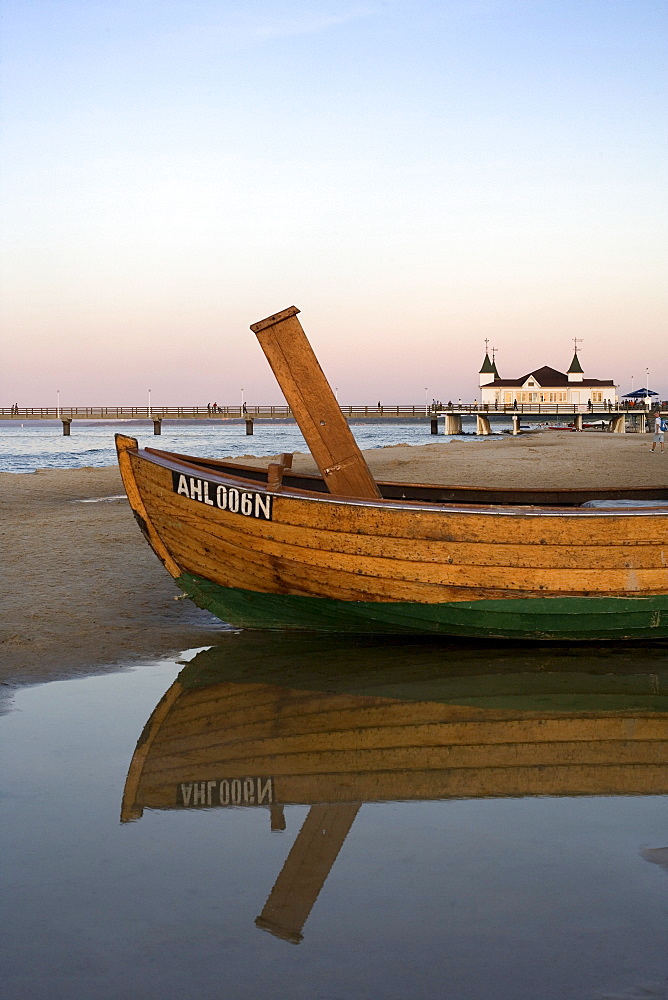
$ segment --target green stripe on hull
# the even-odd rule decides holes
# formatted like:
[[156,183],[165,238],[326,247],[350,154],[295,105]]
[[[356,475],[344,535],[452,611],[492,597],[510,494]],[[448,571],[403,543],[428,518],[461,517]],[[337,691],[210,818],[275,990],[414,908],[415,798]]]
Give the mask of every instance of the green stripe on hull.
[[588,598],[576,597],[488,600],[431,604],[409,603],[356,602],[288,595],[269,594],[219,586],[195,575],[184,574],[175,581],[197,605],[208,610],[221,620],[236,627],[376,634],[436,634],[477,638],[494,638],[542,640],[623,640],[635,638],[659,639],[668,638],[668,595],[631,598],[596,597]]

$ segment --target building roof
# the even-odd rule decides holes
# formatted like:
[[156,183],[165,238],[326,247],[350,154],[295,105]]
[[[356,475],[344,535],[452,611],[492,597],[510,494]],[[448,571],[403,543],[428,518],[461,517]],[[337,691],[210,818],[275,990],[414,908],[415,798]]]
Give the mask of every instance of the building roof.
[[480,370],[480,374],[497,374],[495,365],[491,362],[488,353],[486,353],[482,366]]
[[576,352],[575,352],[570,366],[567,373],[572,373],[583,374],[583,370],[581,366]]
[[498,387],[522,387],[529,378],[533,377],[539,388],[580,387],[614,386],[614,381],[586,378],[576,383],[570,382],[567,374],[558,371],[548,366],[544,366],[516,379],[504,379],[496,377],[491,385]]

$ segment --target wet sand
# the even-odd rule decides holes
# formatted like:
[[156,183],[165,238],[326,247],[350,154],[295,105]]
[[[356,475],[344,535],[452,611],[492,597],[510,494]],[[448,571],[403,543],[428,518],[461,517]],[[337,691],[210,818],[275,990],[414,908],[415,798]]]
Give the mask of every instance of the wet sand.
[[[0,473],[0,540],[4,596],[0,618],[0,684],[6,688],[100,670],[215,642],[224,626],[185,600],[144,540],[129,510],[117,467],[43,471],[23,475]],[[495,486],[620,488],[643,485],[668,485],[668,454],[650,453],[651,436],[591,433],[548,432],[486,442],[437,442],[421,446],[395,445],[365,453],[374,476],[385,480]],[[294,468],[302,471],[317,471],[310,455],[295,455]]]

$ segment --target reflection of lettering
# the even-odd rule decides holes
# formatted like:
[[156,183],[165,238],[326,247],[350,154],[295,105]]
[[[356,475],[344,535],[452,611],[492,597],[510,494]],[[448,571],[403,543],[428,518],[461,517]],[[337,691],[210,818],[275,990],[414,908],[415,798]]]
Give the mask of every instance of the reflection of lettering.
[[238,806],[272,804],[274,799],[273,777],[246,777],[230,779],[216,779],[186,783],[181,783],[177,788],[177,804],[186,807]]
[[206,783],[204,782],[194,783],[193,792],[193,806],[202,805],[206,805]]
[[244,516],[268,520],[272,520],[272,496],[257,492],[240,490],[235,487],[228,487],[196,477],[172,472],[173,490],[180,495],[203,504]]
[[[273,795],[273,778],[257,779],[258,795],[258,804],[263,804],[265,801],[271,804],[274,800]],[[264,787],[261,789],[261,781],[264,780]]]

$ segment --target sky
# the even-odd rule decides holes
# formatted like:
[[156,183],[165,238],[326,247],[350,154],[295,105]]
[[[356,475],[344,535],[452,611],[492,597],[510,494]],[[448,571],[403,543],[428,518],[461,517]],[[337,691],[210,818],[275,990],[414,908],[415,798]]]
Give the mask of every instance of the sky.
[[231,404],[273,404],[284,400],[249,325],[293,304],[341,404],[416,403],[478,396],[478,376],[487,337],[501,375],[513,378],[546,364],[565,372],[577,337],[585,376],[616,380],[622,393],[646,384],[668,399],[667,246],[668,3],[660,0],[3,0],[0,24],[2,279],[0,298],[0,406],[80,405],[145,405],[149,388],[154,405]]

